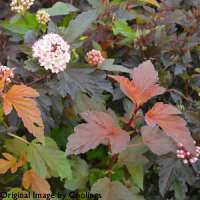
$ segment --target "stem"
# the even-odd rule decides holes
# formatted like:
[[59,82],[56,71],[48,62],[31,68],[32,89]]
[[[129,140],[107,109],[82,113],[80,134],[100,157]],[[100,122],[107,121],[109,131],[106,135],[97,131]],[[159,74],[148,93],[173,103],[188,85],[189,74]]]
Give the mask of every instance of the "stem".
[[131,127],[132,123],[135,121],[137,112],[138,112],[139,108],[140,107],[136,107],[133,112],[132,115],[132,116],[128,122],[125,128],[126,131],[129,127]]
[[115,163],[117,162],[118,158],[118,154],[114,154],[116,155],[113,155],[110,162],[108,166],[108,167],[107,171],[108,169],[108,174],[111,179],[112,173],[112,169]]
[[129,148],[133,147],[137,147],[143,145],[145,143],[140,142],[142,143],[133,144],[129,144],[128,147]]
[[30,86],[36,83],[46,79],[48,77],[46,76],[42,77],[41,77],[33,81],[26,85]]
[[14,134],[10,133],[8,133],[8,135],[17,139],[27,144],[30,144],[28,141]]
[[[112,169],[115,163],[117,162],[118,158],[118,154],[114,154],[114,156],[113,154],[110,162],[109,162],[107,170],[108,170],[108,174],[111,179],[112,173]],[[108,149],[109,147],[109,152],[111,152],[111,144],[109,144]]]
[[135,117],[132,113],[132,116],[129,121],[128,120],[127,126],[130,127],[134,120]]

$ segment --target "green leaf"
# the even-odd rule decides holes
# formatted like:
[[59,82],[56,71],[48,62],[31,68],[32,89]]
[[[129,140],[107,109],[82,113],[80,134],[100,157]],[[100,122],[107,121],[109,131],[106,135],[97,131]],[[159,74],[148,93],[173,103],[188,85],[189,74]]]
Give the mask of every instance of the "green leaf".
[[41,152],[41,146],[39,144],[35,144],[33,143],[29,145],[28,149],[28,153],[27,157],[29,162],[30,162],[32,168],[39,176],[43,177],[47,177],[49,176],[48,169],[48,168],[45,162],[42,157]]
[[133,165],[128,167],[129,172],[131,175],[134,181],[137,185],[139,188],[143,189],[144,169],[144,164],[136,164],[136,163]]
[[124,169],[121,167],[117,165],[115,165],[112,169],[112,180],[115,181],[121,181],[125,175],[124,173]]
[[73,158],[75,159],[70,160],[70,162],[72,169],[72,175],[73,179],[65,181],[65,188],[69,189],[70,190],[84,189],[88,180],[88,174],[89,176],[88,170],[88,166],[85,160],[77,158]]
[[108,71],[114,71],[126,73],[130,73],[131,70],[121,65],[113,64],[114,63],[114,59],[105,59],[105,61],[100,65],[98,69]]
[[9,31],[12,33],[20,34],[21,35],[25,35],[26,33],[27,32],[31,30],[37,30],[38,26],[38,23],[36,19],[36,16],[28,12],[27,12],[22,16],[16,16],[10,20],[8,21],[5,20],[0,22],[0,26]]
[[53,138],[59,146],[60,147],[63,149],[67,148],[66,147],[67,141],[67,137],[71,134],[72,134],[74,130],[73,127],[68,125],[69,126],[62,126],[58,128],[54,128],[51,132],[51,138]]
[[91,150],[86,153],[86,156],[89,161],[94,160],[101,160],[101,161],[105,159],[106,159],[106,155],[107,153],[105,148],[103,147],[105,146],[99,146],[95,149]]
[[99,45],[96,41],[92,41],[92,45],[94,49],[101,51],[102,51],[102,49],[101,45]]
[[91,189],[91,193],[96,194],[94,193],[101,194],[102,200],[132,200],[134,199],[132,194],[121,182],[117,181],[115,181],[111,182],[109,178],[104,178],[100,179],[93,185]]
[[144,165],[148,162],[147,158],[143,155],[147,150],[143,145],[136,145],[134,148],[134,146],[129,148],[121,153],[119,156],[119,164],[122,164],[126,166],[133,180],[136,184],[136,185],[142,189],[143,189],[144,168]]
[[116,21],[115,21],[112,28],[114,35],[121,35],[133,41],[135,37],[136,33],[131,27],[129,27],[128,23],[126,21],[122,20],[118,20]]
[[97,14],[96,10],[92,10],[84,12],[83,12],[77,16],[74,20],[71,21],[68,27],[65,31],[64,36],[65,40],[71,43],[81,36],[90,26],[97,18],[98,15]]
[[56,144],[52,139],[48,138],[46,141],[45,145],[38,143],[37,143],[35,139],[30,145],[28,151],[28,159],[31,164],[32,168],[36,171],[39,176],[44,177],[48,176],[49,174],[54,177],[60,177],[61,179],[66,178],[71,179],[71,169],[70,164],[65,155],[65,152],[59,150]]
[[4,113],[2,105],[0,105],[0,122],[3,122],[4,120]]
[[73,5],[61,2],[56,2],[51,8],[45,9],[47,13],[51,16],[63,15],[67,15],[71,13],[71,12],[75,12],[79,10],[75,7]]
[[8,152],[12,153],[17,156],[19,157],[21,154],[27,152],[28,145],[21,141],[15,138],[14,139],[12,138],[13,139],[8,139],[5,141],[4,148],[6,148]]
[[89,173],[89,181],[90,185],[92,185],[99,179],[105,177],[106,173],[105,170],[100,169],[96,168],[94,168],[90,170]]
[[187,186],[185,182],[181,180],[176,180],[174,184],[174,189],[176,200],[182,200],[186,199],[186,193],[188,190]]

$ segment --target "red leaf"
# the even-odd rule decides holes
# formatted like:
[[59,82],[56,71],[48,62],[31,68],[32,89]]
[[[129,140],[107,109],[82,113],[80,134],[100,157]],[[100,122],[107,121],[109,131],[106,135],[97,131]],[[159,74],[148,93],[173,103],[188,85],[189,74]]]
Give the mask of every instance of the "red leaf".
[[146,102],[153,97],[164,93],[166,90],[165,88],[161,87],[157,84],[156,83],[158,80],[158,74],[155,70],[153,65],[150,61],[146,61],[141,64],[136,68],[132,71],[131,75],[132,77],[132,81],[122,76],[108,76],[120,83],[120,87],[123,92],[124,92],[126,96],[128,96],[138,107],[142,105]]
[[94,112],[86,112],[81,114],[81,115],[85,120],[87,123],[82,124],[78,125],[75,129],[75,133],[69,136],[68,141],[67,150],[67,154],[78,154],[87,152],[88,150],[96,148],[99,144],[110,144],[111,146],[111,150],[113,154],[118,153],[122,151],[126,148],[128,143],[130,139],[129,134],[125,131],[117,127],[113,119],[109,114],[102,112],[98,112],[92,111]]
[[153,127],[145,126],[143,126],[141,130],[143,140],[144,144],[145,144],[149,147],[152,152],[158,155],[162,155],[166,154],[170,152],[175,152],[177,148],[176,143],[168,136],[157,126]]
[[182,143],[185,148],[190,152],[195,155],[195,148],[194,141],[191,136],[189,130],[186,126],[186,121],[176,114],[180,114],[180,111],[175,108],[174,106],[160,102],[157,102],[151,110],[146,113],[145,118],[146,121],[149,126],[154,126],[157,124],[164,130],[166,134],[172,138],[176,143]]

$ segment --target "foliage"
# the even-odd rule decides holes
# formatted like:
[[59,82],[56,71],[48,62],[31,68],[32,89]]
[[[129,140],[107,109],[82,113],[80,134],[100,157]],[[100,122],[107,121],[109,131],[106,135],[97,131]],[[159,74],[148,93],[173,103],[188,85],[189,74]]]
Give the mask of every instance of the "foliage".
[[[4,0],[1,4],[0,23],[0,94],[1,98],[0,111],[0,192],[31,194],[38,193],[55,194],[55,199],[60,199],[59,194],[68,195],[72,192],[77,195],[76,199],[92,199],[86,195],[94,195],[96,199],[110,200],[114,199],[157,200],[195,200],[200,198],[199,186],[200,178],[200,152],[199,148],[200,142],[200,69],[199,65],[200,51],[199,27],[200,23],[200,0],[167,0],[163,1],[151,0],[65,0],[61,1],[53,0],[35,0],[30,9],[25,7],[20,13],[20,6],[17,13],[11,10],[9,2]],[[39,9],[51,20],[38,20],[36,14]],[[46,34],[52,35],[41,41],[33,48],[34,44]],[[66,54],[70,59],[69,63],[60,58]],[[34,56],[34,51],[43,53]],[[8,197],[3,199],[15,199]]]

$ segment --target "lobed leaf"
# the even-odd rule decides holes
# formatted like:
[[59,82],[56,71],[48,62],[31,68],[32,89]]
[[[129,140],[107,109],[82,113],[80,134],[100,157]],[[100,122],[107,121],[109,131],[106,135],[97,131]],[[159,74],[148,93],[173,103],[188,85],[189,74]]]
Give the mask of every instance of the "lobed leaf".
[[91,193],[96,194],[100,194],[102,200],[126,200],[133,200],[133,196],[131,192],[121,183],[118,181],[113,181],[113,182],[108,178],[103,178],[101,179],[100,179],[93,185],[91,189]]
[[66,157],[65,152],[59,150],[55,142],[48,138],[48,140],[46,137],[45,145],[43,145],[34,141],[31,143],[28,149],[28,159],[33,169],[39,176],[43,177],[47,177],[50,175],[54,177],[60,177],[61,179],[66,178],[71,179],[71,169],[70,164]]
[[118,153],[122,151],[126,148],[130,138],[129,134],[125,131],[117,127],[112,117],[107,113],[101,112],[92,111],[90,112],[85,112],[80,115],[85,119],[87,123],[81,124],[76,127],[75,126],[74,134],[73,134],[68,137],[68,142],[66,151],[68,155],[73,154],[78,154],[87,152],[88,150],[96,148],[99,144],[108,144],[111,146],[111,150],[113,154]]
[[158,80],[158,74],[155,70],[153,65],[150,61],[146,61],[141,64],[131,72],[132,80],[131,82],[129,79],[122,76],[108,76],[110,77],[116,81],[119,82],[121,90],[124,92],[127,97],[135,103],[138,107],[141,106],[153,97],[164,93],[166,90],[165,88],[161,87],[157,84],[156,83]]
[[160,129],[158,126],[152,127],[147,126],[143,126],[141,129],[142,136],[144,144],[145,144],[149,147],[152,152],[158,155],[162,155],[166,154],[170,152],[176,152],[177,147],[175,142],[167,135],[161,130]]
[[[145,147],[145,145],[138,145],[138,143],[130,143],[134,146],[132,148],[131,145],[129,148],[119,154],[118,163],[121,165],[125,165],[127,168],[134,182],[139,188],[143,189],[144,173],[144,167],[147,162],[148,164],[148,160],[144,155],[144,154],[147,150]],[[137,140],[139,139],[141,138],[137,138]],[[133,145],[137,145],[135,146]]]
[[57,2],[50,8],[45,9],[46,12],[51,16],[66,15],[70,14],[69,13],[78,11],[79,10],[75,7],[73,5],[61,2]]
[[74,20],[72,20],[66,30],[65,29],[64,38],[70,43],[74,41],[84,33],[89,27],[97,18],[98,17],[97,12],[96,10],[92,10],[84,12],[83,12],[77,16]]
[[31,133],[36,137],[42,141],[44,136],[44,125],[42,120],[40,111],[35,100],[32,98],[40,96],[39,95],[34,89],[33,89],[24,85],[15,85],[11,87],[11,88],[7,93],[3,95],[3,105],[4,111],[6,115],[10,113],[14,107],[17,112],[18,116],[23,120],[24,125],[28,130]]
[[25,189],[27,189],[31,188],[32,190],[33,191],[40,194],[51,194],[50,186],[48,182],[44,179],[37,175],[34,170],[31,169],[31,170],[26,171],[23,175],[22,180],[22,184]]
[[72,168],[72,175],[73,179],[65,181],[65,188],[69,189],[70,190],[85,189],[88,179],[89,172],[89,168],[87,162],[84,160],[79,158],[75,158],[71,160],[70,161]]
[[22,156],[21,156],[19,161],[17,163],[17,159],[15,157],[8,153],[3,153],[3,157],[4,155],[5,159],[0,159],[0,174],[5,174],[10,168],[11,173],[15,173],[18,169],[18,168],[22,166],[26,163],[26,159],[23,154]]
[[147,112],[145,116],[145,119],[148,125],[152,127],[153,126],[158,125],[163,129],[165,133],[173,139],[176,143],[180,143],[190,152],[195,155],[195,147],[193,138],[191,137],[189,129],[186,126],[186,121],[176,114],[180,114],[180,111],[175,107],[171,105],[162,103],[163,102],[159,102],[154,105],[152,109]]

